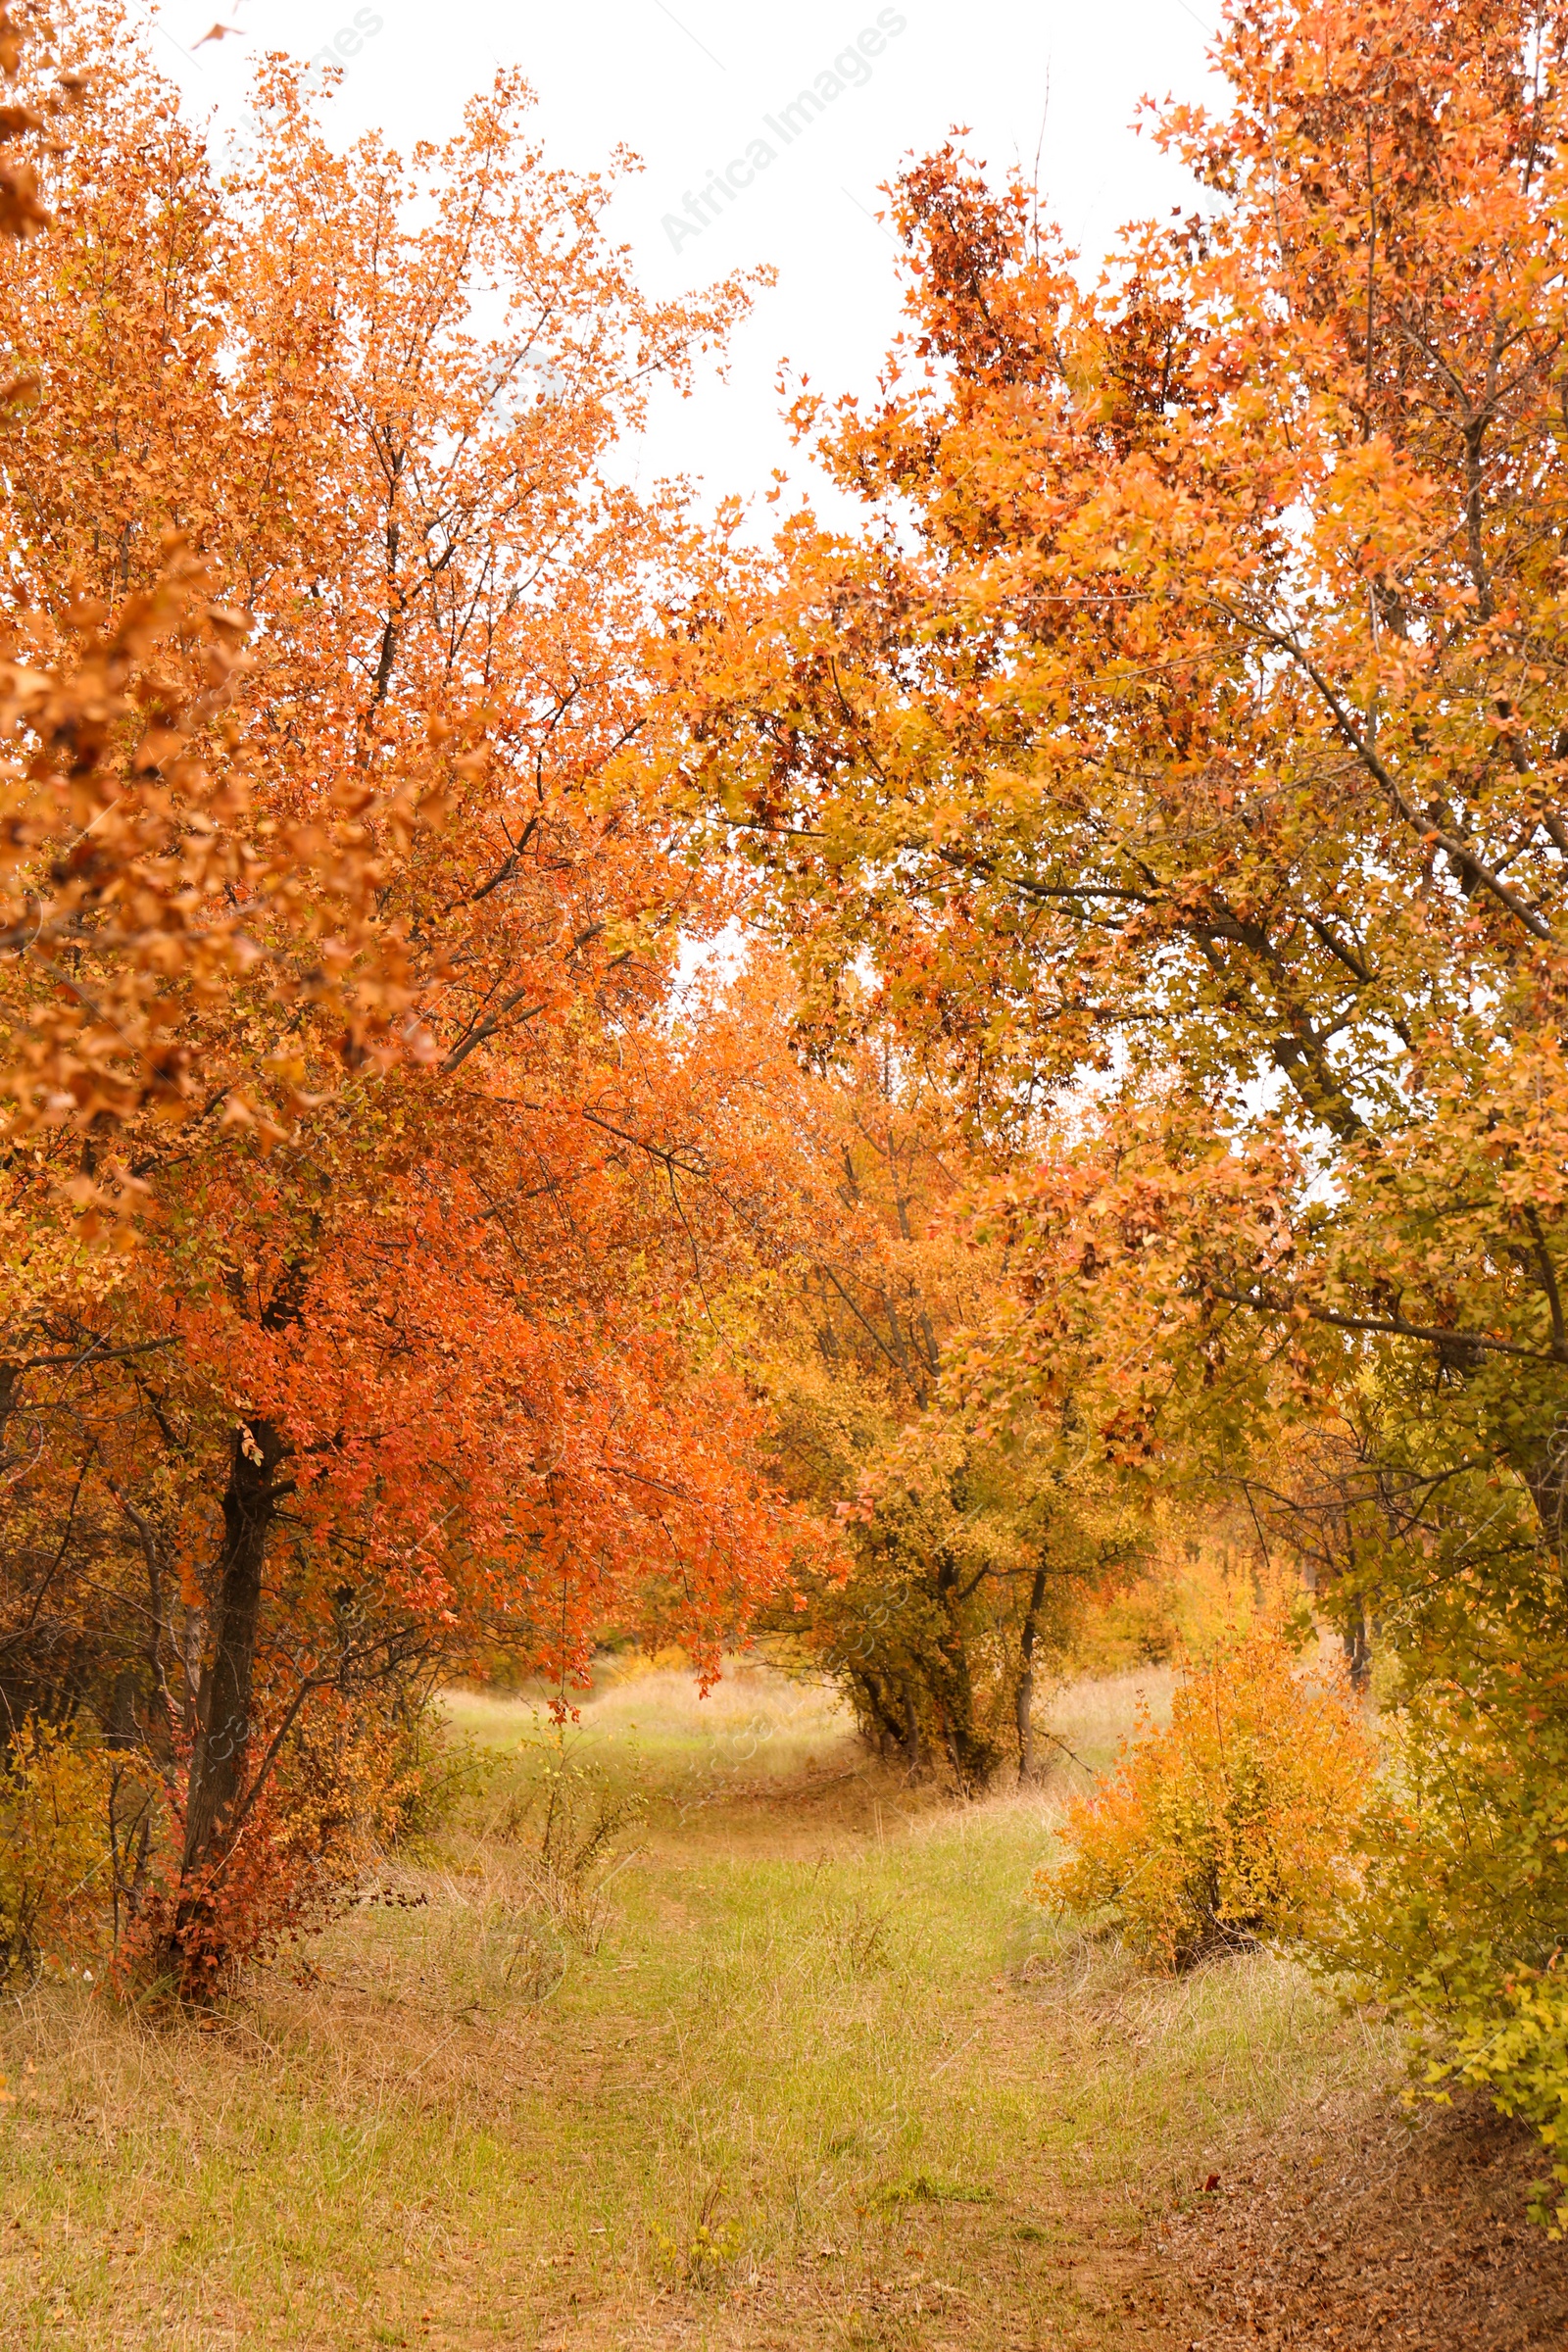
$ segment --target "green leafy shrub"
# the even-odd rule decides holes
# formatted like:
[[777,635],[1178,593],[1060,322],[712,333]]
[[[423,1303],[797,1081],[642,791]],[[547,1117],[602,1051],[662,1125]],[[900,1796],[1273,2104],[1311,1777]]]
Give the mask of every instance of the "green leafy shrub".
[[1410,2032],[1428,2095],[1446,2099],[1458,2082],[1485,2089],[1500,2112],[1529,2122],[1558,2158],[1539,2207],[1556,2236],[1568,2232],[1568,1658],[1539,1651],[1528,1663],[1505,1644],[1489,1660],[1476,1646],[1462,1680],[1436,1677],[1400,1701],[1388,1727],[1386,1774],[1358,1831],[1364,1868],[1345,1930],[1322,1947],[1326,1964],[1347,1970]]
[[437,1703],[427,1700],[402,1708],[396,1716],[389,1784],[391,1814],[388,1829],[389,1841],[416,1851],[473,1813],[486,1797],[504,1760],[501,1750],[482,1745],[470,1736],[453,1731]]
[[609,1886],[635,1847],[629,1844],[646,1812],[646,1800],[637,1789],[617,1789],[595,1761],[576,1754],[564,1735],[553,1727],[523,1745],[532,1765],[523,1787],[512,1795],[495,1824],[500,1837],[518,1849],[535,1904],[562,1932],[588,1953],[597,1952],[608,1919]]

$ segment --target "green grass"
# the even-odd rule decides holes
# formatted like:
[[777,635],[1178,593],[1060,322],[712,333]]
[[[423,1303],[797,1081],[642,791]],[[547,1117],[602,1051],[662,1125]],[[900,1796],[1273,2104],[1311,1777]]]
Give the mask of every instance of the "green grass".
[[937,2345],[962,2313],[966,2344],[1007,2343],[1019,2311],[1050,2315],[1061,2343],[1115,2343],[1118,2251],[1143,2224],[1307,2106],[1363,2101],[1387,2071],[1387,2055],[1291,1967],[1258,1957],[1165,1984],[1061,1936],[1029,1900],[1030,1877],[1053,1838],[1050,1796],[958,1810],[920,1803],[863,1760],[823,1699],[757,1676],[700,1705],[678,1677],[612,1689],[584,1709],[576,1753],[612,1787],[646,1795],[645,1853],[616,1870],[598,1950],[583,1951],[530,1893],[525,1855],[496,1830],[531,1767],[516,1755],[526,1711],[488,1699],[454,1698],[454,1722],[506,1758],[466,1831],[383,1875],[376,1893],[287,1967],[257,1971],[213,2028],[153,2031],[73,1984],[44,1985],[4,2011],[0,2065],[24,2096],[0,2113],[5,2226],[0,2274],[6,2346],[631,2345],[669,2342]]

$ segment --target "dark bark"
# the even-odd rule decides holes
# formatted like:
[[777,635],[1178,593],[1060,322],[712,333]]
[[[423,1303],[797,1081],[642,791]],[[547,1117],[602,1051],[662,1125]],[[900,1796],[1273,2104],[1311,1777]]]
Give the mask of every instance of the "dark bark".
[[113,1748],[133,1748],[144,1744],[142,1694],[135,1666],[125,1666],[117,1676],[111,1691],[105,1730],[107,1745]]
[[962,1747],[953,1726],[944,1719],[942,1726],[944,1738],[956,1788],[960,1798],[967,1800],[972,1792],[969,1777],[965,1770]]
[[975,1698],[961,1603],[965,1595],[958,1588],[956,1563],[943,1556],[935,1582],[935,1597],[946,1621],[947,1632],[936,1640],[921,1662],[921,1674],[933,1702],[959,1791],[965,1797],[991,1784],[1001,1760],[1001,1749],[979,1731],[976,1720]]
[[875,1741],[880,1755],[886,1760],[896,1753],[903,1754],[906,1744],[906,1721],[901,1712],[901,1693],[873,1670],[858,1666],[850,1675],[850,1689],[858,1723],[865,1737]]
[[923,1771],[925,1761],[920,1732],[919,1713],[911,1682],[906,1676],[902,1685],[905,1717],[904,1741],[907,1770],[912,1778]]
[[0,1458],[5,1455],[8,1443],[10,1423],[18,1406],[22,1368],[15,1361],[0,1362]]
[[1032,1709],[1034,1687],[1033,1657],[1037,1639],[1039,1618],[1046,1591],[1047,1571],[1042,1562],[1036,1569],[1020,1639],[1020,1668],[1015,1700],[1019,1757],[1019,1780],[1022,1785],[1036,1778]]
[[276,1425],[260,1419],[235,1431],[222,1508],[224,1537],[219,1559],[210,1657],[202,1675],[196,1740],[190,1769],[181,1880],[188,1883],[204,1876],[221,1856],[228,1822],[243,1785],[252,1725],[256,1653],[267,1544],[279,1500],[293,1489],[276,1478],[287,1448]]
[[1534,1504],[1547,1548],[1559,1558],[1568,1548],[1568,1428],[1554,1428],[1546,1444],[1523,1464],[1523,1475]]

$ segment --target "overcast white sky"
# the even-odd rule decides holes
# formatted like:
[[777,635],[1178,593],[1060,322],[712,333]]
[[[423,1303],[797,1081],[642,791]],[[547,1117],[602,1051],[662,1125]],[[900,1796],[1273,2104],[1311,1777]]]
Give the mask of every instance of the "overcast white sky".
[[[653,469],[699,474],[710,496],[761,493],[775,464],[804,474],[779,420],[775,383],[782,361],[828,392],[868,387],[898,321],[893,242],[876,220],[879,187],[908,151],[925,152],[957,123],[971,126],[970,149],[999,169],[1019,158],[1031,172],[1038,146],[1045,204],[1086,255],[1102,253],[1120,221],[1184,199],[1179,178],[1130,126],[1141,95],[1201,94],[1215,0],[973,0],[960,7],[936,0],[797,0],[788,8],[761,11],[723,0],[612,0],[572,11],[477,0],[162,0],[154,15],[158,61],[181,84],[192,112],[233,121],[243,108],[251,57],[274,46],[310,58],[337,40],[345,78],[322,112],[335,137],[377,125],[401,146],[453,128],[466,96],[489,81],[497,62],[520,66],[539,96],[539,122],[552,161],[587,170],[623,141],[647,166],[617,205],[614,220],[652,294],[691,290],[736,267],[769,262],[779,274],[737,342],[729,384],[708,379],[689,403],[668,402],[657,416],[646,461]],[[774,157],[700,233],[668,227],[694,193],[760,138]],[[844,86],[786,142],[784,108],[826,74]],[[240,34],[197,45],[216,18]]]

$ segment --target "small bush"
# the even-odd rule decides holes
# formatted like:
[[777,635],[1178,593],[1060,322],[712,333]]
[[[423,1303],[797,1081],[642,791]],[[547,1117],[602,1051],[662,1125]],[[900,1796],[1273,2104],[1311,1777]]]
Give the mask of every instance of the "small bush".
[[27,1719],[0,1762],[0,1983],[13,1976],[31,1977],[44,1960],[59,1957],[98,1938],[111,1912],[113,1882],[106,1761],[101,1752],[74,1742],[65,1731]]
[[474,1813],[487,1795],[504,1760],[501,1752],[453,1730],[435,1705],[427,1703],[409,1709],[399,1717],[390,1790],[389,1843],[417,1852]]
[[537,1742],[538,1763],[525,1788],[510,1799],[496,1825],[499,1836],[519,1848],[534,1902],[562,1932],[588,1953],[597,1952],[608,1919],[609,1884],[628,1857],[627,1840],[645,1816],[646,1803],[640,1792],[615,1790],[596,1765],[573,1754],[564,1737],[551,1731]]
[[1158,1730],[1144,1713],[1137,1738],[1109,1778],[1069,1803],[1065,1826],[1069,1858],[1037,1874],[1037,1897],[1120,1939],[1143,1958],[1175,1973],[1216,1950],[1300,1935],[1337,1906],[1349,1879],[1349,1850],[1375,1763],[1372,1746],[1345,1679],[1332,1669],[1301,1670],[1279,1627],[1259,1623],[1201,1667],[1189,1669],[1175,1693],[1169,1730]]
[[1398,1699],[1387,1733],[1387,1774],[1360,1826],[1363,1874],[1342,1931],[1323,1949],[1326,1963],[1348,1971],[1408,2033],[1428,2096],[1446,2098],[1455,2081],[1484,2089],[1499,2112],[1533,2124],[1553,2158],[1552,2179],[1539,2189],[1538,2212],[1556,2237],[1568,2232],[1568,1655],[1543,1642],[1526,1672],[1503,1629],[1490,1657],[1478,1633],[1462,1673],[1438,1676]]

